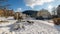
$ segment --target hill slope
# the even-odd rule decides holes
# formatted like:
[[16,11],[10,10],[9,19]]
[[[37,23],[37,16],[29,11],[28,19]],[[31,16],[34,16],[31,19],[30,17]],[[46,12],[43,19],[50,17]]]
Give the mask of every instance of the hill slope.
[[32,17],[36,17],[37,16],[37,12],[39,11],[27,10],[23,12],[21,12],[28,15]]

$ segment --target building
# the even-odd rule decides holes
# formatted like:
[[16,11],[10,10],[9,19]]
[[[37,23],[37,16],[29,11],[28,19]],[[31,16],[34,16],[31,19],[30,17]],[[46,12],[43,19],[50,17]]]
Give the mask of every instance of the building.
[[13,16],[14,15],[14,11],[12,10],[0,9],[0,16]]
[[51,18],[51,15],[49,11],[48,13],[48,10],[43,9],[37,13],[37,16],[40,17],[47,18]]
[[0,16],[4,16],[4,12],[1,8],[0,11]]
[[8,10],[7,12],[8,16],[13,16],[14,15],[14,11],[12,10]]

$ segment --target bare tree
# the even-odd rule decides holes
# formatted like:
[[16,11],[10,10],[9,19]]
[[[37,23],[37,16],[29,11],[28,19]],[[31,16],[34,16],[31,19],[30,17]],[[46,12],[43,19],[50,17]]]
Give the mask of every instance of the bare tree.
[[52,9],[52,18],[58,18],[57,13],[57,9],[58,8],[54,7]]
[[58,5],[57,10],[57,14],[59,18],[60,16],[60,5]]

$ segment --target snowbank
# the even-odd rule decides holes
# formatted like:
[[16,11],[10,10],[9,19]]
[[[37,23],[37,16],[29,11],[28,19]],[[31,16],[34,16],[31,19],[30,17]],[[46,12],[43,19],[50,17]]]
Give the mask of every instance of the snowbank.
[[[26,22],[22,22],[16,23],[17,20],[9,20],[8,19],[9,23],[4,23],[0,24],[0,34],[60,34],[60,26],[55,25],[52,23],[48,23],[47,21],[37,20],[31,20],[27,19],[30,21],[31,21],[35,22],[32,24],[28,24],[28,22],[24,21]],[[22,24],[24,27],[24,29],[22,28],[17,29],[19,30],[12,31],[10,30],[13,30],[12,27],[18,27],[14,25],[19,25],[17,24]],[[19,26],[21,27],[21,25]]]

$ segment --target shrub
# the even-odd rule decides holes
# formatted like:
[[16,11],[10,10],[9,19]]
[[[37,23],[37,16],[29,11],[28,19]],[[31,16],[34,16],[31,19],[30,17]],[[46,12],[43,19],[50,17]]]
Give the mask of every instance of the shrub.
[[56,18],[54,19],[53,20],[53,21],[55,25],[59,25],[60,23],[60,18]]

